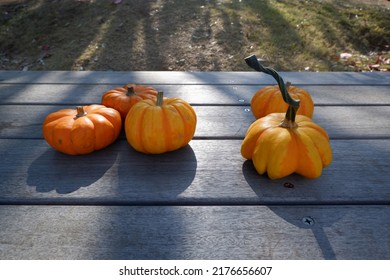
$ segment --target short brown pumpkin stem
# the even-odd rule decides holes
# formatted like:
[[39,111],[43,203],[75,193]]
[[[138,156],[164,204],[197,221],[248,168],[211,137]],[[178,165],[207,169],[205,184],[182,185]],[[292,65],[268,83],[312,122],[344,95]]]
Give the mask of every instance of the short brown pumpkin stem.
[[87,115],[87,114],[84,110],[83,106],[77,106],[76,109],[77,111],[76,118],[82,117]]
[[126,95],[129,96],[136,94],[135,93],[134,87],[132,86],[131,86],[127,88],[127,92]]
[[158,92],[157,96],[156,105],[161,107],[163,104],[163,92],[161,91],[159,92]]

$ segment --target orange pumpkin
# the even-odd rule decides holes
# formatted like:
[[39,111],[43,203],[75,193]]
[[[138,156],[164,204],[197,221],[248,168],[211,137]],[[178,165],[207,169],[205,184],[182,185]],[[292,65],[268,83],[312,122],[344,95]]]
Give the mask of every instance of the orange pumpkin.
[[132,106],[136,103],[141,100],[148,99],[155,99],[157,95],[157,91],[153,87],[141,85],[130,84],[125,85],[125,86],[109,90],[103,94],[101,103],[106,106],[115,109],[120,112],[123,121],[124,121],[128,112]]
[[[253,114],[257,119],[265,116],[271,113],[280,112],[278,113],[286,112],[288,105],[283,99],[280,89],[278,85],[272,86],[267,86],[261,89],[255,93],[251,100],[251,109]],[[305,115],[311,118],[313,114],[314,108],[314,104],[310,95],[306,90],[293,86],[289,83],[287,83],[286,87],[291,97],[294,99],[300,100],[300,105],[297,114]]]
[[255,55],[245,58],[246,63],[252,68],[256,70],[273,76],[278,83],[279,87],[279,92],[286,104],[286,113],[272,113],[258,119],[249,126],[241,147],[241,153],[244,158],[252,160],[256,170],[260,174],[267,173],[271,179],[277,179],[291,174],[295,172],[309,178],[316,178],[320,176],[323,169],[331,163],[332,159],[332,153],[328,135],[325,130],[313,122],[309,117],[302,115],[296,115],[303,100],[297,100],[291,97],[281,76],[274,69],[263,67],[259,62]]
[[192,138],[195,132],[197,120],[196,114],[192,106],[183,100],[178,98],[163,98],[163,93],[159,92],[156,100],[143,100],[134,105],[130,110],[126,118],[124,127],[128,143],[137,151],[149,154],[159,154],[175,150],[187,145]]
[[308,117],[301,115],[293,116],[294,120],[282,113],[272,113],[262,118],[258,119],[253,123],[249,127],[241,147],[241,153],[244,158],[252,160],[256,170],[260,174],[266,173],[272,179],[278,179],[290,175],[294,172],[308,178],[316,178],[321,175],[323,168],[327,167],[332,161],[332,153],[328,135],[325,130],[316,124]]
[[48,115],[45,119],[43,125],[43,135],[48,144],[60,152],[71,155],[76,155],[87,154],[106,147],[115,141],[119,135],[122,125],[122,121],[119,112],[114,109],[105,107],[104,105],[92,105],[88,106],[79,106],[74,109],[63,109]]

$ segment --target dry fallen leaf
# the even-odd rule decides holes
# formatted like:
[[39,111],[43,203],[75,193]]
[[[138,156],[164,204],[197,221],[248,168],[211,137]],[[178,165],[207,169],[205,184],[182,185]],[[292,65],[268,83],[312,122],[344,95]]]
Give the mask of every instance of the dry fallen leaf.
[[348,53],[341,53],[340,55],[340,59],[347,59],[352,57],[352,54]]

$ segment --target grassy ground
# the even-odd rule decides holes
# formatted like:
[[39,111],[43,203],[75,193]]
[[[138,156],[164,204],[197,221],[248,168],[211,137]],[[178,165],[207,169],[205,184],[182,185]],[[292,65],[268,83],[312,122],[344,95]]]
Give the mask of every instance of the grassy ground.
[[38,0],[9,0],[0,2],[0,69],[11,70],[172,70],[187,71],[244,71],[249,70],[243,60],[247,55],[254,54],[263,59],[265,64],[281,71],[386,71],[390,69],[390,1],[384,0],[180,0],[124,0],[118,5],[109,0],[54,0],[50,1]]

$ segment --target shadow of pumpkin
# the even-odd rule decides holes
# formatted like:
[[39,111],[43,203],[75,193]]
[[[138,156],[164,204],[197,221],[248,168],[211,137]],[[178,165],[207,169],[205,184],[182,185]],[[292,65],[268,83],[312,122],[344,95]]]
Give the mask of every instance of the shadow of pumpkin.
[[[244,177],[254,192],[265,205],[278,216],[287,222],[299,228],[310,229],[314,235],[317,245],[320,249],[324,259],[337,259],[336,254],[323,228],[329,227],[344,217],[342,212],[332,211],[332,216],[326,216],[323,212],[324,208],[320,206],[326,203],[320,188],[315,187],[316,180],[308,179],[296,174],[293,174],[284,178],[276,180],[270,180],[266,174],[260,176],[256,171],[252,162],[248,160],[243,163],[242,169]],[[306,241],[302,239],[302,250],[305,250]]]
[[86,187],[91,185],[100,179],[109,170],[116,160],[117,153],[112,145],[104,149],[86,155],[74,156],[66,155],[52,149],[48,149],[40,156],[32,162],[28,170],[27,184],[32,187],[36,187],[36,192],[50,192],[54,190],[60,194],[68,194],[76,191],[82,187]]
[[118,160],[118,181],[117,190],[127,202],[140,203],[177,203],[177,196],[188,188],[194,179],[197,167],[197,160],[194,152],[191,146],[187,145],[177,150],[167,153],[154,155],[139,153],[124,143],[128,148],[122,147],[123,151]]

